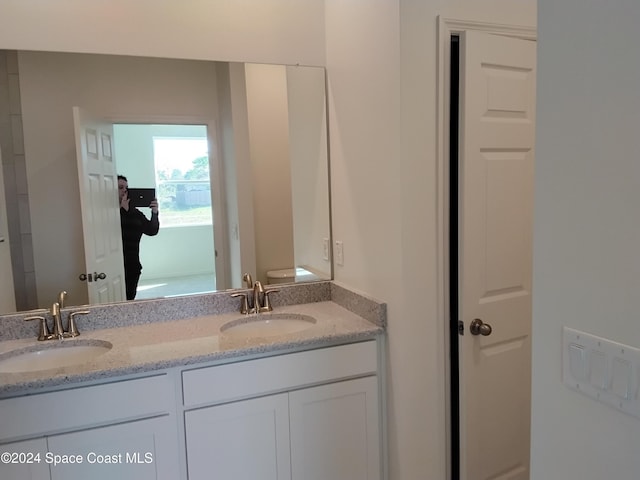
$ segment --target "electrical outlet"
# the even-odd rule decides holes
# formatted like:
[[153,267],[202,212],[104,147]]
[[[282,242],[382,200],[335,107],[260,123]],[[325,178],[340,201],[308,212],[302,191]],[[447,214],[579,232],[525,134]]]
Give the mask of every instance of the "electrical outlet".
[[335,243],[335,257],[336,265],[340,266],[344,265],[344,261],[343,242],[338,240]]
[[330,243],[328,238],[324,238],[323,241],[323,259],[327,261],[329,261],[330,257]]

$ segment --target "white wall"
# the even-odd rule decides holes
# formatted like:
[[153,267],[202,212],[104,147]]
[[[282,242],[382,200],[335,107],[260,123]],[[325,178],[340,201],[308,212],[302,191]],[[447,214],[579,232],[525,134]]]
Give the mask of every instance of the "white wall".
[[534,274],[532,466],[532,479],[636,480],[640,473],[640,419],[628,416],[565,387],[561,382],[561,328],[567,326],[636,347],[640,347],[640,325],[638,321],[640,276],[640,222],[637,215],[640,202],[640,144],[638,140],[640,121],[640,58],[636,47],[640,41],[637,20],[640,16],[640,3],[633,0],[597,2],[539,0],[539,36]]

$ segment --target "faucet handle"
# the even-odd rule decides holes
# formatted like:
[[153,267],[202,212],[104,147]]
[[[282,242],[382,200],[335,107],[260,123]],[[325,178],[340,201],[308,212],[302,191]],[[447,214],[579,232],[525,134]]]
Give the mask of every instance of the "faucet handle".
[[242,298],[241,302],[240,313],[244,315],[249,313],[249,310],[248,297],[247,293],[235,293],[230,295],[233,297],[240,297]]
[[264,302],[263,311],[272,311],[273,309],[272,305],[271,304],[269,295],[273,293],[279,292],[279,289],[270,289],[264,291]]
[[75,317],[78,315],[86,315],[91,312],[88,310],[84,310],[82,311],[78,311],[70,313],[69,318],[67,331],[65,336],[74,337],[81,335],[76,326]]
[[47,340],[52,338],[52,336],[48,329],[46,318],[42,316],[33,316],[23,319],[26,321],[40,320],[40,327],[39,334],[37,340],[42,341]]

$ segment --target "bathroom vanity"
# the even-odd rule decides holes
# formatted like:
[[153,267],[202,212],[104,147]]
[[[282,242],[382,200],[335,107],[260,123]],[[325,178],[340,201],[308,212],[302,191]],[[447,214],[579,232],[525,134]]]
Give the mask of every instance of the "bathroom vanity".
[[189,479],[384,479],[382,345],[384,341],[384,306],[330,284],[328,298],[308,303],[279,305],[261,319],[241,316],[235,311],[218,312],[173,320],[133,324],[115,328],[88,330],[91,314],[78,321],[85,329],[79,337],[62,341],[68,345],[112,345],[108,350],[85,362],[46,370],[3,373],[3,361],[12,352],[47,347],[33,337],[0,341],[0,455],[0,478],[7,479]]

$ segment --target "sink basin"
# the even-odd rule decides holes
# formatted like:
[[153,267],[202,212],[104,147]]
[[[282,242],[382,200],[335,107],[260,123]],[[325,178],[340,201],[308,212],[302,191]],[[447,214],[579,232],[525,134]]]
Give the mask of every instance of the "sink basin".
[[316,324],[316,319],[308,315],[279,313],[281,314],[267,314],[249,315],[226,323],[220,328],[223,335],[235,338],[244,338],[265,337],[288,334],[301,331],[310,328]]
[[47,370],[88,362],[112,349],[112,344],[108,342],[92,340],[88,341],[79,341],[71,341],[32,347],[28,347],[0,354],[0,373],[20,373]]

